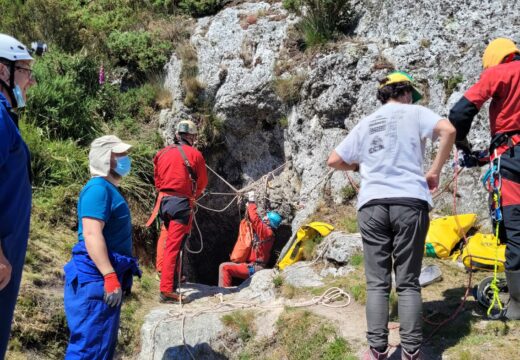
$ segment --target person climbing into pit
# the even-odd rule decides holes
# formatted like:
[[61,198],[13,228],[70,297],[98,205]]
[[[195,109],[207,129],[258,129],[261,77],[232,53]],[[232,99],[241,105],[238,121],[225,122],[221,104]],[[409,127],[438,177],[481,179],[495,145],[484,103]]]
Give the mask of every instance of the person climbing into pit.
[[[403,72],[393,72],[380,81],[377,97],[383,105],[372,114],[362,119],[328,157],[327,165],[338,170],[359,170],[361,177],[361,186],[358,196],[358,223],[362,237],[367,288],[367,302],[366,306],[368,350],[364,354],[363,360],[383,360],[388,358],[388,344],[389,296],[392,285],[391,272],[395,270],[402,353],[402,360],[412,360],[424,359],[421,351],[422,337],[421,315],[422,311],[421,289],[419,282],[426,235],[429,227],[429,209],[433,206],[430,192],[438,188],[442,166],[449,157],[455,138],[455,130],[450,122],[425,107],[413,104],[422,98],[411,76]],[[425,140],[440,138],[439,150],[427,174],[423,172]]]
[[28,49],[20,41],[6,34],[0,34],[0,310],[0,359],[3,359],[7,348],[16,301],[20,287],[29,234],[32,194],[30,175],[30,155],[29,150],[22,137],[18,128],[18,116],[25,106],[27,90],[36,83],[32,73],[33,58]]
[[131,216],[128,204],[119,191],[119,186],[131,169],[131,159],[127,154],[132,147],[113,135],[107,135],[96,139],[92,142],[89,154],[89,166],[91,178],[80,192],[77,208],[78,218],[78,241],[72,250],[72,258],[64,267],[65,276],[64,295],[64,308],[70,335],[65,357],[68,360],[85,359],[100,360],[113,358],[117,344],[123,296],[131,292],[133,276],[142,276],[137,261],[132,255],[132,227]]
[[274,211],[269,211],[263,219],[260,218],[255,200],[255,193],[252,191],[248,193],[248,201],[246,205],[246,209],[247,217],[251,225],[252,233],[252,240],[246,262],[234,263],[236,262],[228,262],[222,263],[219,267],[219,273],[218,286],[226,288],[232,286],[233,278],[246,279],[266,267],[270,259],[271,249],[275,240],[275,235],[274,231],[279,228],[282,221],[281,215]]
[[[506,244],[505,260],[505,271],[510,300],[504,314],[507,319],[514,320],[520,319],[520,219],[519,215],[520,207],[520,68],[520,51],[512,40],[505,38],[496,38],[487,45],[482,60],[483,70],[478,81],[467,90],[462,97],[450,110],[449,119],[457,130],[456,147],[463,153],[461,165],[467,167],[481,166],[492,162],[493,175],[491,196],[495,192],[499,197],[498,206],[494,205],[491,210],[495,225],[500,224],[499,238],[501,242]],[[485,102],[491,98],[489,109],[489,119],[491,138],[489,151],[474,151],[467,138],[474,118]],[[489,158],[483,155],[487,153]]]
[[155,186],[159,194],[152,215],[148,221],[147,226],[151,225],[158,214],[168,232],[166,238],[161,236],[157,245],[158,263],[162,261],[160,284],[160,300],[164,302],[175,302],[188,300],[179,293],[180,261],[181,250],[192,228],[193,210],[196,200],[203,192],[207,186],[208,180],[205,161],[202,155],[194,146],[197,136],[197,127],[191,120],[182,120],[177,124],[174,144],[161,149],[154,157],[154,174]]

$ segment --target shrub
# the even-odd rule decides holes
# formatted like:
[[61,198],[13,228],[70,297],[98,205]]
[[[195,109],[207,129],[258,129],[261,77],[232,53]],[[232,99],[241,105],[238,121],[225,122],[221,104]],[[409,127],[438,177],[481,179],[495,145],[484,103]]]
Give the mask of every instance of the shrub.
[[282,3],[283,6],[286,10],[294,12],[299,12],[299,11],[301,4],[301,0],[283,0]]
[[298,25],[299,29],[303,34],[307,47],[311,47],[323,44],[333,39],[337,32],[346,33],[353,27],[355,20],[355,13],[349,0],[301,0],[301,7],[305,9],[303,19]]
[[109,34],[107,46],[112,56],[116,57],[119,65],[128,67],[130,71],[135,73],[140,76],[151,74],[162,71],[164,65],[168,60],[170,51],[172,50],[172,43],[154,38],[151,33],[144,31],[122,31],[116,30]]
[[444,90],[445,88],[446,99],[447,99],[452,95],[454,91],[457,87],[463,80],[463,79],[462,75],[458,74],[448,78],[444,78],[443,80]]
[[186,13],[194,17],[200,17],[212,15],[218,12],[222,8],[223,4],[223,0],[181,0],[179,3],[179,8]]
[[25,114],[27,122],[43,130],[46,137],[61,139],[71,139],[81,144],[85,144],[94,138],[99,131],[100,125],[93,113],[93,99],[99,90],[98,77],[98,66],[93,60],[82,54],[72,55],[57,50],[39,59],[34,66],[34,71],[38,84],[29,90],[27,110]]
[[284,281],[283,282],[283,277],[280,275],[278,275],[273,278],[273,283],[276,288],[278,288],[282,286]]
[[342,187],[340,191],[342,197],[344,201],[349,201],[353,199],[357,194],[357,190],[351,185],[347,185],[343,187]]
[[274,80],[273,85],[274,91],[283,102],[290,106],[296,104],[300,99],[300,92],[305,81],[306,76],[302,74],[298,74],[285,78],[278,78]]

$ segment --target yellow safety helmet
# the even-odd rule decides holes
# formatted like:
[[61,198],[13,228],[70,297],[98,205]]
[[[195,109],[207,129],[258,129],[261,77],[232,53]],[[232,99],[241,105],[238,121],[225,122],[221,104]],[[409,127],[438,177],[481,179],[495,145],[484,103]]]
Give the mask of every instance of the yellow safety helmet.
[[182,120],[177,124],[176,131],[178,133],[185,133],[195,135],[197,134],[197,127],[193,121],[189,120]]
[[382,88],[385,86],[397,83],[404,82],[409,82],[412,87],[412,104],[418,101],[423,98],[421,94],[416,87],[413,78],[408,74],[404,72],[400,71],[396,71],[391,73],[387,76],[385,81],[378,87]]
[[520,53],[520,51],[512,40],[505,38],[497,38],[490,42],[485,50],[482,58],[483,68],[486,69],[498,65],[502,62],[505,57],[513,53]]

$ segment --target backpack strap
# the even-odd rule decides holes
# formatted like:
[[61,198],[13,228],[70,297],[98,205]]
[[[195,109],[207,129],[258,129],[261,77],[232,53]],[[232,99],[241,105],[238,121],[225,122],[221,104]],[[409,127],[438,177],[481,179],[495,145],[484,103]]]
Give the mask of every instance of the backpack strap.
[[194,196],[196,194],[197,186],[197,181],[198,177],[193,168],[189,162],[185,153],[180,144],[175,144],[178,149],[183,159],[185,165],[187,169],[190,179],[192,183],[192,192]]

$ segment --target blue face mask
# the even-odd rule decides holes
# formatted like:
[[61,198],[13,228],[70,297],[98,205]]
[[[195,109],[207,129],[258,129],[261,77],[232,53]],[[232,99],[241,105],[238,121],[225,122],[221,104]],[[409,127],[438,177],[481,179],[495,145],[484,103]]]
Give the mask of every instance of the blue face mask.
[[129,173],[131,169],[131,159],[127,156],[123,156],[121,157],[117,157],[116,160],[116,166],[114,170],[117,174],[123,177],[129,174]]
[[26,105],[26,103],[22,94],[22,92],[19,86],[17,85],[15,85],[14,89],[13,87],[13,92],[15,99],[17,103],[17,108],[20,109],[25,107]]

